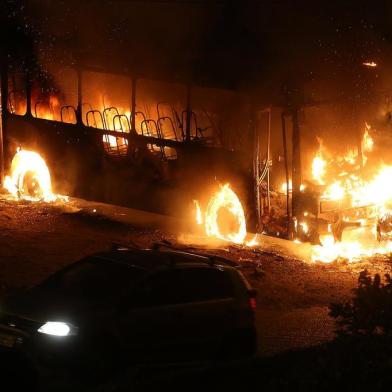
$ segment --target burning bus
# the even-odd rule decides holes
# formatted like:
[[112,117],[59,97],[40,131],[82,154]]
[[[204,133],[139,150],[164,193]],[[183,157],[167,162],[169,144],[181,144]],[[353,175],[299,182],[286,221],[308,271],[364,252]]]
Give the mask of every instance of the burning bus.
[[[312,260],[331,261],[341,257],[354,259],[360,256],[389,252],[391,248],[389,240],[392,225],[389,203],[392,197],[386,184],[390,181],[390,161],[380,162],[380,156],[387,157],[387,152],[380,153],[382,129],[369,117],[359,120],[362,109],[358,100],[309,100],[304,92],[306,83],[296,74],[293,83],[284,83],[281,93],[259,92],[256,81],[240,84],[234,74],[235,65],[244,63],[246,58],[230,59],[233,64],[224,75],[220,60],[216,69],[201,65],[215,55],[206,49],[196,60],[191,51],[182,53],[170,65],[156,62],[159,56],[149,57],[153,52],[148,37],[119,33],[115,43],[125,49],[129,45],[133,50],[119,50],[110,38],[105,46],[97,37],[104,39],[95,28],[88,41],[96,40],[98,47],[88,44],[88,53],[79,50],[77,40],[63,41],[54,48],[48,44],[36,57],[27,51],[21,56],[7,55],[1,70],[2,129],[4,142],[4,166],[7,177],[5,187],[20,198],[38,200],[54,200],[60,194],[117,204],[193,220],[207,235],[239,244],[250,243],[245,238],[248,230],[305,243],[312,243]],[[110,19],[120,31],[117,21],[123,10],[110,4],[110,17],[96,10],[96,24]],[[346,114],[351,111],[350,121],[342,122],[338,132],[336,116],[328,106],[332,102]],[[46,37],[67,36],[57,24],[46,31]],[[329,126],[331,135],[347,136],[346,143],[340,140],[331,147],[331,137],[321,131]],[[374,60],[358,63],[367,72],[375,72],[379,66]],[[178,34],[177,26],[172,26],[173,42],[161,43],[166,49],[172,47]],[[135,23],[143,24],[136,13],[129,12],[128,18]],[[24,163],[24,171],[14,170],[17,162]],[[324,115],[312,114],[313,108],[322,108]],[[83,19],[79,25],[85,27],[79,39],[88,31]],[[41,170],[43,180],[36,177],[36,170]],[[392,111],[385,108],[384,119]],[[43,168],[41,157],[50,172]],[[337,151],[345,143],[345,151]],[[69,25],[62,19],[66,31]]]
[[[4,148],[6,173],[12,169],[12,160],[18,148],[39,153],[50,169],[53,185],[57,193],[132,207],[182,217],[187,214],[195,199],[207,204],[206,200],[222,185],[229,183],[243,201],[249,222],[254,220],[253,203],[253,124],[249,124],[250,106],[248,98],[243,94],[229,90],[136,77],[126,73],[113,72],[86,66],[43,69],[39,67],[31,68],[14,63],[3,68],[2,91]],[[28,175],[21,178],[19,186],[26,196],[34,197],[34,185],[42,185]],[[20,152],[15,156],[21,161]]]
[[[23,67],[11,63],[2,71],[3,130],[6,171],[16,172],[11,167],[24,161],[24,176],[6,178],[5,186],[13,193],[28,199],[54,200],[57,193],[132,207],[182,217],[195,213],[195,223],[204,226],[205,235],[240,244],[256,244],[245,239],[248,227],[255,231],[313,244],[311,259],[318,261],[331,261],[341,257],[351,259],[366,255],[391,252],[390,238],[392,222],[389,206],[392,196],[385,185],[392,179],[390,166],[372,164],[376,131],[366,122],[360,132],[360,143],[340,156],[330,152],[321,139],[317,139],[319,146],[312,152],[308,170],[302,167],[298,142],[300,108],[292,106],[287,115],[281,108],[255,109],[249,95],[240,92],[182,83],[148,79],[86,66],[44,69]],[[281,113],[282,139],[271,140],[271,131],[277,128],[273,112]],[[283,178],[276,169],[276,177],[271,180],[271,169],[279,166],[279,161],[284,163],[285,182],[280,187],[275,180]],[[49,173],[42,169],[42,156],[50,171],[55,189],[52,193]],[[39,167],[44,180],[34,176]],[[283,156],[276,154],[276,143],[283,152]],[[286,132],[286,119],[290,116],[290,129]]]

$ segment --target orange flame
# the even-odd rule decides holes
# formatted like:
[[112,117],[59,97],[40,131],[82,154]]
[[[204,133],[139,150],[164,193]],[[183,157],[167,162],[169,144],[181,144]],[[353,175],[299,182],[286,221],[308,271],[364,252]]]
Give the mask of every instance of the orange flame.
[[4,186],[13,196],[19,199],[34,201],[41,201],[50,202],[55,201],[58,197],[58,195],[53,194],[52,189],[50,173],[48,168],[43,158],[36,152],[18,149],[12,161],[10,175],[5,177]]
[[324,157],[323,156],[323,146],[322,141],[319,137],[318,139],[319,143],[319,150],[315,156],[312,162],[312,176],[315,181],[320,185],[324,185],[324,177],[326,173],[326,167],[327,163]]
[[[363,257],[368,257],[377,254],[386,254],[392,252],[392,241],[379,239],[376,228],[379,219],[388,213],[392,199],[392,166],[381,166],[372,178],[365,180],[355,173],[340,172],[341,180],[335,180],[336,176],[331,176],[331,182],[326,181],[325,188],[321,197],[322,200],[332,200],[339,201],[344,199],[348,206],[355,208],[359,207],[366,208],[365,219],[358,211],[352,216],[340,216],[340,220],[344,222],[356,222],[356,225],[343,232],[341,241],[336,240],[329,225],[329,233],[320,236],[321,245],[313,246],[312,261],[330,262],[340,258],[344,258],[353,261]],[[371,126],[365,123],[365,129],[362,141],[362,149],[365,165],[368,159],[365,153],[371,153],[374,148],[374,141],[370,134]],[[357,162],[358,154],[351,149],[342,159],[351,165],[354,171],[359,167]],[[341,162],[341,158],[337,158],[329,163]],[[335,225],[340,224],[338,219]],[[328,173],[324,172],[326,179]],[[316,157],[320,155],[318,151]]]
[[370,62],[365,62],[361,63],[365,66],[370,67],[377,67],[378,64],[376,62],[372,61]]
[[[238,244],[243,244],[247,235],[245,215],[241,202],[235,192],[231,189],[230,184],[227,183],[218,190],[211,198],[208,203],[204,216],[204,229],[207,236],[210,237]],[[196,208],[196,222],[199,224],[203,224],[203,218],[200,206],[198,202],[194,201]],[[252,246],[256,244],[255,238],[248,243]]]
[[198,225],[202,225],[203,224],[203,220],[201,208],[199,202],[197,200],[193,200],[195,206],[196,218],[196,222]]

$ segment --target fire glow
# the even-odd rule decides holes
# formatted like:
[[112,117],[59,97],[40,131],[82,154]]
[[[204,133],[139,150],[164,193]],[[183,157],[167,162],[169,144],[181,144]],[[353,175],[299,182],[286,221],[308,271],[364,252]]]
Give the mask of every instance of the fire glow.
[[[57,200],[59,196],[54,194],[52,190],[51,178],[49,170],[43,158],[36,152],[26,150],[18,149],[12,160],[10,172],[10,175],[5,177],[4,188],[16,198],[22,200],[52,202]],[[66,197],[61,196],[62,200],[66,200]]]
[[326,161],[323,157],[323,149],[322,140],[318,138],[319,146],[319,150],[316,155],[313,159],[312,164],[312,176],[315,182],[319,184],[319,185],[323,185],[324,183],[324,178],[326,170]]
[[[392,250],[392,242],[388,237],[390,230],[386,230],[387,238],[382,238],[380,234],[380,221],[391,215],[389,209],[392,205],[392,166],[382,165],[375,170],[373,175],[365,179],[360,173],[359,155],[356,151],[350,150],[342,157],[327,159],[320,141],[320,148],[313,159],[312,168],[317,167],[325,168],[322,173],[312,170],[313,180],[316,184],[323,185],[321,196],[321,201],[334,201],[339,203],[336,222],[328,225],[328,232],[320,235],[320,245],[313,246],[311,259],[314,261],[331,262],[340,258],[354,261],[364,257],[369,257],[378,254],[389,254]],[[372,128],[366,123],[362,141],[362,161],[364,167],[368,160],[368,155],[374,150],[374,141],[369,132]],[[347,224],[347,228],[343,230],[340,241],[333,233],[337,226]],[[346,170],[341,169],[337,175],[328,175],[328,169],[336,172],[336,168],[343,162]],[[340,209],[340,204],[344,204],[345,208]]]
[[377,63],[373,61],[369,61],[371,62],[364,62],[362,63],[364,66],[372,68],[377,67]]
[[[207,237],[216,238],[221,240],[238,244],[246,244],[245,239],[247,235],[245,215],[243,207],[237,195],[231,188],[229,184],[225,184],[211,197],[207,205],[205,212],[203,213],[198,201],[194,201],[195,205],[195,217],[197,225],[202,225]],[[249,246],[256,245],[255,241],[252,241]]]

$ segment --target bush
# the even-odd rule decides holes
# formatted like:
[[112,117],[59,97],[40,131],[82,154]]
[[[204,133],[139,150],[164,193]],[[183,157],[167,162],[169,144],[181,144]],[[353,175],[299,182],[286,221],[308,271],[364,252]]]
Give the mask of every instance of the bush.
[[360,272],[358,283],[358,287],[354,290],[354,295],[351,302],[343,303],[334,303],[330,305],[330,316],[337,319],[339,327],[338,334],[343,335],[351,334],[352,335],[390,335],[392,331],[392,280],[389,274],[385,274],[385,280],[383,283],[379,274],[375,274],[372,279],[367,270]]

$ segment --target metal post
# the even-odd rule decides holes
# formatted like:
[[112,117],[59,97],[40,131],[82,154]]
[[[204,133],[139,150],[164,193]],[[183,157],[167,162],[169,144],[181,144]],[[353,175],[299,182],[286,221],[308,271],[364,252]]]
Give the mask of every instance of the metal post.
[[82,114],[83,106],[83,93],[82,89],[83,89],[82,71],[80,67],[79,66],[77,69],[77,94],[78,92],[77,100],[78,98],[76,115],[77,117],[77,123],[81,125],[82,124],[83,124]]
[[288,231],[288,236],[290,239],[291,235],[291,218],[290,213],[289,192],[289,174],[288,161],[287,142],[286,125],[285,118],[285,114],[284,111],[281,115],[282,132],[282,136],[284,155],[285,166],[286,188],[286,210],[288,223],[287,227]]
[[7,65],[3,63],[1,69],[1,87],[0,85],[1,93],[1,112],[0,135],[0,181],[1,185],[4,185],[4,131],[6,124],[7,111],[8,91],[8,72]]
[[268,212],[269,214],[271,210],[270,189],[270,163],[269,165],[270,159],[270,151],[271,131],[271,108],[269,108],[268,111],[268,130],[267,151],[267,169],[268,167],[267,174],[267,202]]
[[187,142],[191,141],[191,116],[192,112],[191,105],[191,86],[190,82],[187,86],[186,106],[186,140]]
[[132,87],[131,106],[131,132],[136,134],[136,115],[135,117],[136,109],[136,96],[137,80],[134,76],[132,79]]
[[298,109],[293,107],[292,114],[292,150],[293,148],[292,157],[292,216],[297,217],[300,212],[299,209],[300,205],[300,188],[302,180],[301,169],[301,153],[300,130],[298,118]]
[[261,198],[260,191],[260,186],[262,181],[266,178],[267,188],[267,205],[268,213],[270,213],[271,202],[270,199],[270,151],[271,129],[271,108],[267,108],[257,113],[261,115],[268,112],[267,151],[265,162],[265,166],[260,174],[260,129],[255,123],[254,116],[252,117],[253,121],[252,125],[254,129],[253,132],[253,138],[254,142],[253,147],[253,166],[254,188],[254,194],[256,206],[256,212],[258,223],[258,228],[261,228],[261,217],[264,213],[264,196]]
[[260,152],[260,135],[259,130],[255,123],[254,118],[254,110],[252,110],[251,118],[250,122],[250,126],[253,127],[254,143],[253,171],[254,185],[254,192],[256,212],[257,226],[257,232],[259,232],[261,225],[261,214],[262,214],[261,210],[260,187],[259,183],[260,179],[260,164],[259,160]]
[[25,115],[29,117],[32,116],[31,105],[31,71],[30,67],[27,67],[26,70],[25,75],[25,79],[26,99],[26,113]]

